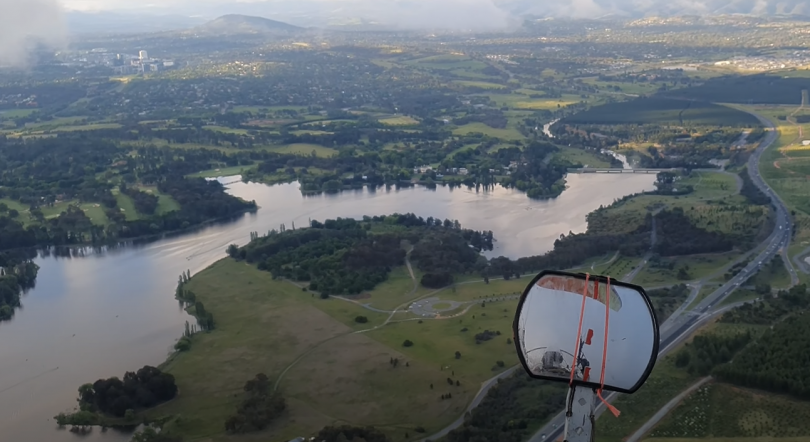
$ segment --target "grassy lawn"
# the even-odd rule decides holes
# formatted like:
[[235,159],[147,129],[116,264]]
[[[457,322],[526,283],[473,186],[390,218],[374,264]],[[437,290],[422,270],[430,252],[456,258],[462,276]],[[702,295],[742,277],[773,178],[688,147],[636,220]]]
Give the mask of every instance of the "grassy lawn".
[[286,154],[306,155],[310,155],[314,152],[318,157],[330,157],[338,154],[337,150],[319,145],[302,143],[293,144],[282,146],[275,146],[268,149],[269,151]]
[[[459,416],[479,387],[472,379],[439,368],[439,361],[421,360],[406,352],[396,336],[396,331],[423,325],[431,327],[430,321],[392,325],[368,334],[351,333],[359,328],[345,325],[360,312],[349,303],[338,300],[322,300],[289,283],[273,280],[272,275],[226,258],[193,277],[189,287],[214,315],[217,325],[215,331],[194,335],[191,350],[172,357],[164,367],[175,376],[181,393],[178,398],[149,412],[151,417],[173,416],[165,430],[183,435],[189,440],[223,441],[238,440],[288,440],[298,436],[312,434],[324,426],[336,422],[358,425],[375,425],[398,439],[419,424],[430,432],[439,429]],[[244,382],[262,371],[274,381],[287,366],[299,357],[299,361],[286,375],[279,387],[289,406],[286,414],[265,431],[248,436],[232,436],[224,433],[224,420],[235,411]],[[513,347],[507,345],[503,342],[489,341],[479,347],[494,350],[497,345],[504,347],[503,353],[494,354],[481,350],[493,365],[500,354],[514,353]],[[471,329],[478,325],[496,327],[479,314],[480,322],[465,319]],[[372,333],[394,340],[394,345],[387,346],[371,338]],[[415,335],[415,350],[429,343]],[[460,387],[446,385],[446,377],[460,380]],[[363,310],[369,321],[368,328],[380,319]],[[440,401],[439,396],[450,391],[454,394],[452,400]],[[400,364],[394,369],[389,363],[391,358],[399,358]],[[328,339],[328,344],[317,346]]]
[[593,273],[606,276],[610,276],[614,278],[622,279],[627,274],[633,270],[640,262],[640,258],[628,257],[620,257],[611,263],[594,266]]
[[169,212],[180,210],[180,205],[170,195],[160,192],[155,186],[138,186],[139,190],[158,196],[158,205],[156,211],[156,215],[162,215]]
[[713,383],[701,387],[687,398],[667,416],[661,422],[645,441],[655,440],[666,441],[681,440],[669,438],[700,438],[713,436],[713,439],[700,439],[716,441],[718,437],[744,441],[769,440],[787,441],[792,440],[810,440],[810,402],[794,400],[784,396],[740,388],[722,383]]
[[188,177],[217,178],[218,177],[239,175],[243,173],[248,170],[254,168],[251,166],[235,166],[231,167],[225,167],[221,168],[202,171],[192,174],[188,175]]
[[559,159],[566,160],[576,164],[586,165],[590,167],[610,167],[610,163],[599,158],[594,154],[582,149],[566,147],[562,147],[560,152],[554,155]]
[[140,216],[135,208],[134,204],[131,198],[128,195],[122,194],[117,188],[112,190],[112,192],[118,202],[118,206],[126,216],[126,220],[129,221],[136,220],[140,218]]
[[499,107],[508,107],[514,109],[539,110],[550,110],[565,107],[577,103],[584,100],[578,95],[565,94],[559,98],[532,98],[527,95],[517,94],[488,94],[487,96]]
[[384,118],[379,119],[378,121],[383,124],[394,126],[403,126],[416,125],[420,122],[413,118],[408,116],[401,115],[399,116],[392,116]]
[[[406,267],[402,266],[393,269],[386,281],[379,285],[365,296],[357,298],[357,301],[363,304],[369,304],[378,309],[387,310],[391,310],[425,293],[419,289],[413,294],[414,283]],[[422,275],[415,274],[418,282]]]
[[[522,293],[531,280],[536,275],[532,274],[518,279],[511,279],[507,281],[501,279],[495,280],[490,280],[489,284],[481,282],[474,282],[463,284],[459,284],[443,290],[433,295],[444,300],[461,301],[471,301],[501,296],[513,295]],[[480,281],[480,277],[476,276],[475,279]]]
[[[437,370],[434,385],[445,383],[447,377],[460,380],[462,385],[473,387],[470,392],[474,394],[480,383],[501,371],[495,362],[503,360],[505,369],[518,363],[514,345],[507,344],[507,339],[511,337],[511,326],[518,301],[511,301],[488,305],[484,307],[476,305],[463,317],[443,319],[428,319],[421,321],[409,321],[390,324],[384,328],[368,333],[369,336],[392,348],[400,350],[412,360],[420,361]],[[502,333],[493,339],[477,344],[475,335],[486,330]],[[401,346],[405,340],[410,340],[415,344],[408,348]],[[460,359],[455,358],[455,351],[462,353]],[[443,371],[439,370],[442,366],[447,367]]]
[[229,111],[236,113],[251,113],[256,114],[261,113],[276,112],[282,110],[292,110],[297,112],[306,111],[308,107],[304,106],[246,106],[238,105],[240,106],[235,106]]
[[453,83],[463,86],[474,87],[486,89],[504,89],[506,86],[500,84],[481,81],[456,80]]
[[498,129],[490,127],[483,123],[479,123],[475,122],[460,126],[453,130],[453,135],[466,135],[470,133],[482,133],[488,136],[505,140],[521,140],[525,138],[517,129],[508,127],[505,129]]
[[[93,224],[101,225],[105,225],[109,222],[104,212],[104,208],[98,204],[92,203],[83,203],[78,205],[84,212],[86,216],[90,219]],[[24,205],[17,201],[9,199],[0,199],[0,203],[6,204],[9,209],[17,210],[19,213],[17,220],[26,225],[30,224],[36,220],[30,216],[28,206]],[[66,201],[57,203],[52,206],[44,206],[40,208],[46,219],[56,217],[68,208],[72,204],[77,204],[77,201]]]
[[243,135],[248,135],[248,130],[244,129],[240,129],[230,128],[222,126],[211,125],[209,126],[203,126],[203,129],[224,133],[230,134]]
[[56,130],[59,132],[66,132],[87,131],[107,129],[118,129],[122,127],[122,125],[118,123],[98,123],[94,124],[88,124],[84,125],[60,127]]
[[104,212],[104,208],[100,204],[90,203],[85,203],[80,205],[80,207],[93,224],[98,225],[104,225],[108,224],[109,220]]
[[12,110],[8,110],[0,111],[0,118],[15,118],[26,117],[35,112],[39,109],[14,109]]
[[670,260],[675,262],[674,269],[670,269],[649,264],[639,273],[634,282],[642,285],[653,286],[667,284],[674,284],[685,282],[677,278],[677,274],[680,268],[688,267],[687,272],[689,276],[688,280],[693,280],[702,279],[722,270],[741,256],[736,253],[727,253],[725,254],[697,255],[662,258],[662,260]]
[[54,118],[51,120],[41,122],[33,123],[26,123],[25,128],[28,129],[36,129],[43,130],[54,129],[58,128],[62,126],[68,126],[75,125],[86,120],[86,117],[60,117],[58,118]]

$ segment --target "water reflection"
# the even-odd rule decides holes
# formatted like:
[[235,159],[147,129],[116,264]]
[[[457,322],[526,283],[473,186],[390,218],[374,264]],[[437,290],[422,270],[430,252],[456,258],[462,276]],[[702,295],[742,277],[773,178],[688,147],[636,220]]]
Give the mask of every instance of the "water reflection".
[[[197,272],[224,256],[228,243],[246,244],[252,231],[263,233],[283,225],[305,226],[313,219],[413,212],[420,216],[458,219],[465,228],[494,231],[497,242],[490,255],[515,257],[545,253],[562,233],[585,231],[587,213],[628,194],[653,189],[654,175],[573,175],[568,176],[569,188],[556,200],[532,201],[519,191],[500,188],[476,191],[463,188],[398,188],[363,189],[339,194],[302,197],[297,184],[270,186],[238,182],[229,185],[230,193],[260,205],[258,213],[245,214],[228,223],[207,225],[197,230],[150,241],[137,241],[124,246],[50,251],[36,259],[41,268],[36,287],[28,293],[12,321],[0,323],[0,432],[7,440],[63,442],[77,437],[67,431],[56,432],[52,416],[75,407],[78,386],[102,377],[119,376],[148,364],[157,365],[163,362],[188,318],[173,297],[177,276],[185,270]],[[84,440],[125,441],[129,436],[96,430]]]

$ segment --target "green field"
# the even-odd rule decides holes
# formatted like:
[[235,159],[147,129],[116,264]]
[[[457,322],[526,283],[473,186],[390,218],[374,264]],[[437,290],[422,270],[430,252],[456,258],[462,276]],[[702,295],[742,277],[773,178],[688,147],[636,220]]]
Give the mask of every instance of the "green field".
[[675,284],[685,282],[677,278],[678,269],[688,267],[689,280],[696,280],[706,278],[719,272],[722,277],[722,270],[738,259],[740,255],[736,253],[728,253],[724,254],[713,254],[701,255],[681,256],[663,259],[674,260],[675,264],[674,269],[660,268],[654,267],[648,264],[637,276],[634,282],[643,286],[654,286],[670,284]]
[[248,106],[238,105],[240,106],[235,106],[229,111],[237,113],[247,113],[247,112],[255,114],[262,113],[275,112],[283,110],[292,110],[297,112],[306,111],[308,107],[304,106]]
[[402,115],[404,116],[393,116],[379,119],[380,123],[393,126],[403,126],[416,125],[420,122],[411,117]]
[[0,118],[7,118],[11,119],[15,118],[26,117],[33,113],[38,111],[38,109],[13,109],[11,110],[6,110],[0,111]]
[[724,437],[747,441],[765,437],[774,438],[779,441],[792,440],[783,438],[792,438],[803,437],[806,441],[810,432],[810,402],[795,400],[782,396],[744,389],[721,383],[713,383],[700,388],[687,398],[667,416],[650,434],[651,438],[668,438],[660,440],[670,441],[674,438]]
[[127,221],[131,221],[136,220],[140,218],[140,214],[136,210],[133,202],[131,198],[127,195],[123,194],[116,188],[112,192],[116,199],[117,200],[119,209],[125,214]]
[[147,193],[150,193],[158,196],[158,205],[155,214],[160,215],[174,211],[180,210],[180,206],[174,198],[167,194],[161,192],[154,186],[146,186],[140,185],[138,189]]
[[[497,374],[496,361],[504,361],[506,369],[518,363],[514,345],[507,344],[507,339],[512,336],[511,327],[518,301],[503,301],[485,306],[475,305],[463,317],[437,320],[425,320],[421,323],[412,320],[389,325],[379,330],[367,334],[391,348],[398,348],[411,359],[428,362],[434,366],[445,366],[456,373],[453,377],[476,386],[481,382]],[[477,345],[474,336],[485,330],[500,332],[500,336]],[[405,348],[401,345],[407,339],[415,344],[411,347]],[[455,351],[461,352],[461,359],[455,359]]]
[[503,89],[507,87],[500,84],[481,81],[455,80],[453,83],[463,86],[479,88],[488,89]]
[[58,117],[51,120],[41,122],[33,123],[26,123],[25,128],[27,129],[42,130],[55,129],[64,126],[70,126],[75,125],[86,120],[86,117]]
[[224,133],[230,134],[241,135],[248,135],[248,130],[244,129],[240,129],[230,128],[222,126],[211,125],[209,126],[203,126],[203,129]]
[[602,124],[606,125],[635,123],[644,124],[709,125],[714,126],[739,126],[754,127],[759,126],[759,121],[751,115],[738,110],[723,106],[709,103],[659,98],[643,98],[629,101],[609,103],[593,107],[588,110],[566,118],[562,122],[566,124]]
[[[165,369],[175,375],[181,394],[174,400],[147,412],[151,418],[169,417],[165,430],[193,440],[229,441],[235,438],[224,434],[223,421],[234,412],[243,383],[259,372],[266,373],[274,382],[293,361],[299,360],[280,381],[279,387],[290,408],[285,416],[267,430],[256,434],[257,440],[288,440],[297,436],[311,434],[324,426],[335,422],[356,425],[374,425],[399,441],[406,431],[413,435],[415,426],[423,426],[428,433],[438,430],[461,415],[468,402],[478,390],[480,382],[515,364],[514,346],[507,343],[517,301],[492,302],[484,306],[474,305],[466,315],[456,318],[419,320],[405,313],[394,316],[393,323],[366,333],[353,333],[380,326],[390,315],[370,311],[352,302],[333,298],[324,300],[288,282],[273,280],[271,273],[259,271],[247,264],[225,259],[196,275],[188,286],[214,315],[217,328],[211,332],[194,335],[191,350],[174,355],[165,365]],[[380,287],[392,291],[384,300],[391,305],[400,304],[413,287],[412,281],[403,268],[392,273],[392,280]],[[491,294],[499,285],[494,281],[489,285],[479,283],[458,287],[457,297],[474,297],[476,292]],[[501,335],[477,345],[474,335],[484,330],[499,331]],[[438,396],[451,392],[452,399],[440,401]],[[390,358],[400,359],[399,367],[392,368]],[[369,321],[361,325],[354,320],[360,315]],[[402,347],[405,338],[415,343],[412,347]],[[527,281],[501,282],[518,286]],[[357,302],[373,302],[373,296]],[[447,378],[453,378],[453,386],[447,384]],[[461,352],[461,358],[456,360],[455,351]]]
[[56,130],[59,132],[66,132],[87,131],[109,129],[119,129],[124,126],[118,123],[97,123],[95,124],[89,124],[73,126],[68,126],[60,127]]
[[285,154],[306,155],[310,155],[314,152],[318,157],[328,157],[337,155],[338,151],[334,149],[314,144],[298,143],[282,146],[274,146],[269,148],[268,150],[274,152]]
[[509,107],[510,109],[525,110],[551,110],[568,106],[585,100],[578,95],[566,94],[559,98],[532,98],[526,95],[518,94],[487,94],[486,96],[495,102],[498,107]]
[[479,71],[487,67],[486,63],[472,59],[466,55],[458,54],[443,54],[405,61],[404,63],[413,66],[439,70],[453,70],[460,69],[468,72]]
[[453,130],[453,135],[466,135],[472,133],[482,133],[485,135],[495,138],[499,138],[505,140],[522,140],[526,138],[516,129],[507,127],[506,129],[498,129],[490,127],[483,123],[479,123],[475,122],[460,126]]
[[610,163],[599,158],[596,155],[582,149],[562,147],[559,153],[555,154],[556,157],[560,159],[569,161],[575,164],[579,164],[586,165],[590,167],[610,167]]
[[[651,94],[657,91],[660,85],[649,83],[642,83],[638,82],[634,83],[614,81],[615,82],[605,81],[599,81],[594,77],[592,78],[583,79],[583,82],[589,85],[594,86],[599,88],[601,92],[608,92],[629,94],[638,95]],[[619,88],[618,92],[615,88]]]

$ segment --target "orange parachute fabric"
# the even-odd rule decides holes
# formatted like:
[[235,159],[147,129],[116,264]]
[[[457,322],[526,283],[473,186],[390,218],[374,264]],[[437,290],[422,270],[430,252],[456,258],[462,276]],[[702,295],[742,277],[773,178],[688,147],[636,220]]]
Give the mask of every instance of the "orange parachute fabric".
[[[578,294],[580,297],[584,293],[586,297],[597,300],[608,306],[615,311],[620,310],[622,303],[615,290],[615,287],[610,287],[592,280],[587,281],[582,279],[565,276],[553,275],[547,275],[542,278],[536,283],[538,287]],[[611,297],[609,305],[605,300],[608,288],[611,292]]]

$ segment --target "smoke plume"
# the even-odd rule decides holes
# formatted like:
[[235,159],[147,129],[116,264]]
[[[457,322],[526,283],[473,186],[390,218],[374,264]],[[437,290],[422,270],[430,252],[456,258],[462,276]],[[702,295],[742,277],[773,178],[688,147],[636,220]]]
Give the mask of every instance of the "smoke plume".
[[57,0],[0,0],[0,66],[22,67],[28,64],[34,51],[40,48],[58,48],[64,46],[66,39],[66,29],[64,21],[62,8]]

